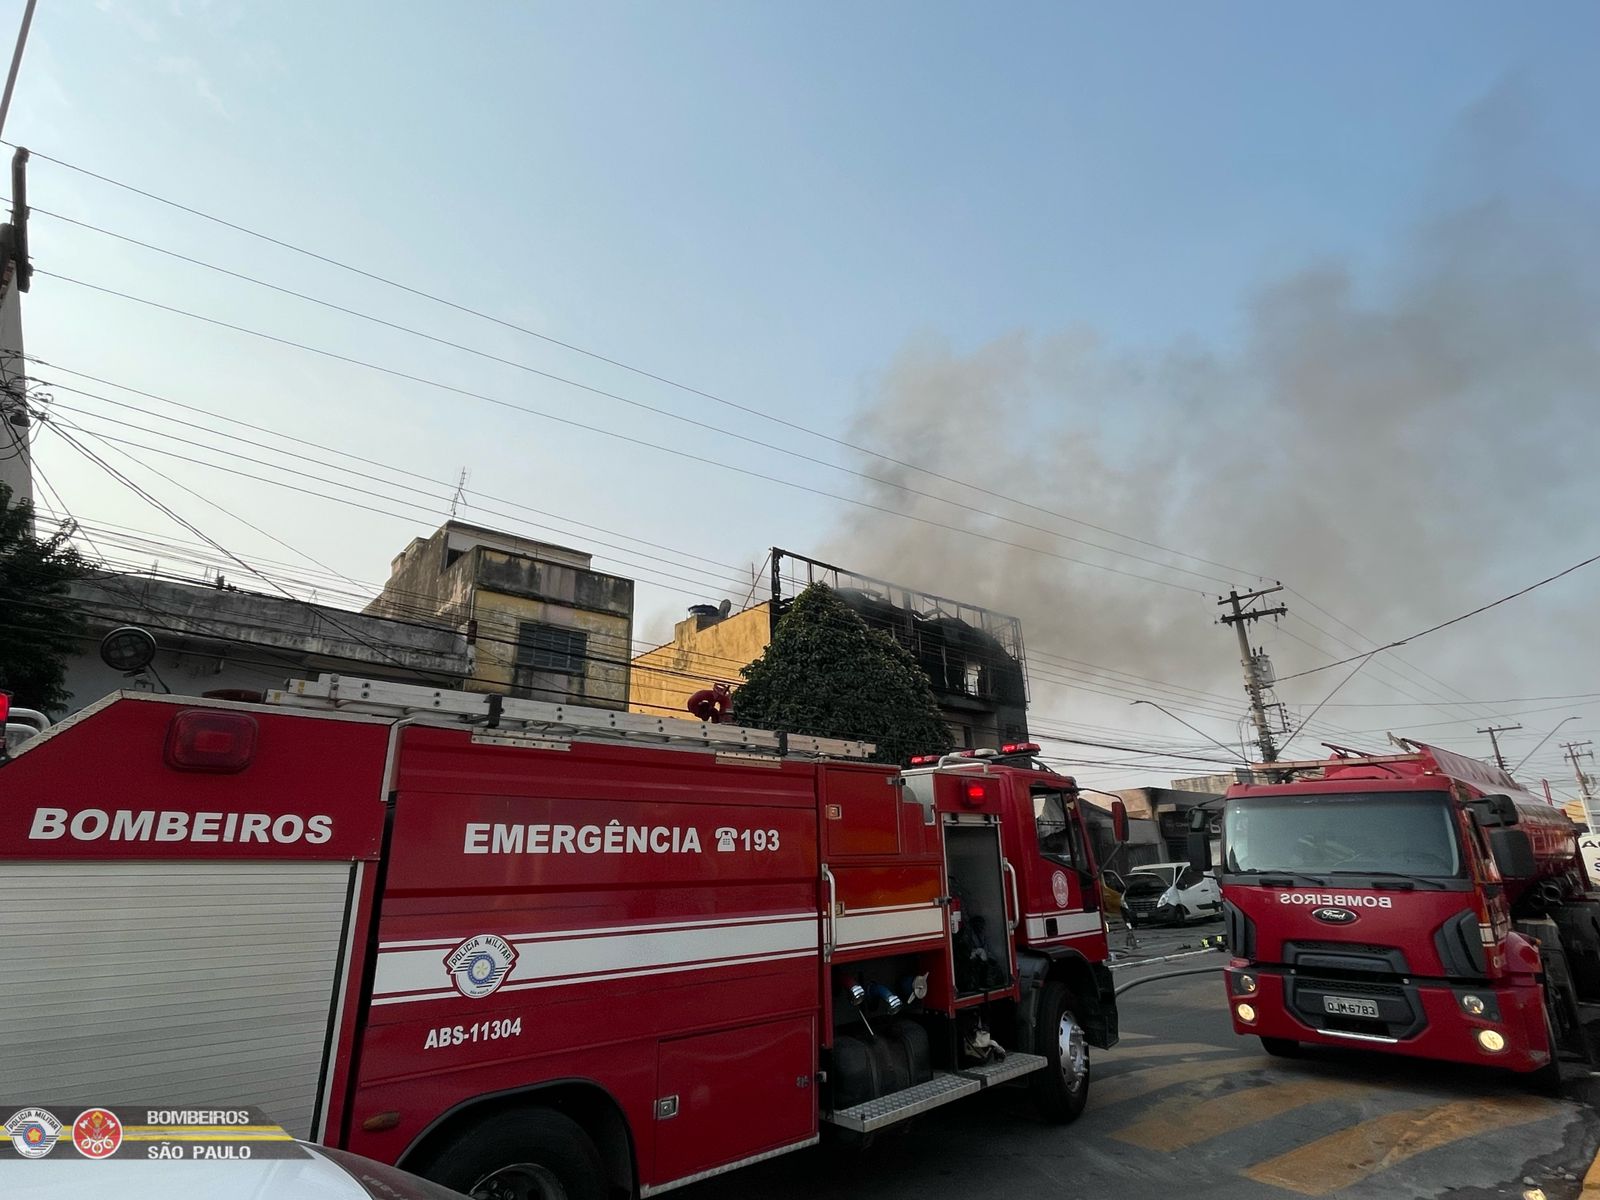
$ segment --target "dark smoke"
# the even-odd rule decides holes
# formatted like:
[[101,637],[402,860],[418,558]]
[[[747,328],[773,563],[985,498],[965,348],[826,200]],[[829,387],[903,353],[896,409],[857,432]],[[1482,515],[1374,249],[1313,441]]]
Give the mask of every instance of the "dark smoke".
[[[1230,348],[1160,347],[1131,351],[1110,346],[1088,325],[1054,332],[1018,331],[966,352],[930,335],[902,348],[870,387],[854,436],[948,474],[1239,568],[1234,572],[1167,555],[872,461],[874,473],[1218,578],[1201,580],[872,486],[872,501],[1184,585],[1174,590],[870,513],[852,512],[821,556],[867,572],[1019,614],[1030,647],[1238,695],[1238,664],[1228,632],[1212,625],[1220,581],[1251,585],[1249,570],[1282,579],[1376,639],[1403,635],[1594,552],[1600,404],[1600,205],[1540,164],[1526,107],[1509,91],[1470,114],[1440,176],[1452,199],[1417,221],[1374,266],[1318,259],[1241,299],[1246,334]],[[1597,664],[1592,594],[1600,578],[1578,575],[1520,610],[1542,622],[1532,645],[1449,636],[1406,653],[1475,695],[1540,695],[1515,688],[1583,691]],[[1273,643],[1280,673],[1326,661],[1292,640]],[[1286,699],[1313,704],[1343,673],[1305,679]],[[1331,622],[1290,597],[1290,608],[1328,628]],[[1285,627],[1344,654],[1302,624]]]

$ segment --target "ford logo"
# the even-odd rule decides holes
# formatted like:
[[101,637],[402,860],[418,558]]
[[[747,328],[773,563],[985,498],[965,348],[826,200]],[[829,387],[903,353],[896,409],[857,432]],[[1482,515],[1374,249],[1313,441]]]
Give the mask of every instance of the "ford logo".
[[1311,913],[1314,918],[1327,923],[1338,924],[1345,924],[1357,920],[1357,914],[1349,909],[1334,907],[1318,907]]

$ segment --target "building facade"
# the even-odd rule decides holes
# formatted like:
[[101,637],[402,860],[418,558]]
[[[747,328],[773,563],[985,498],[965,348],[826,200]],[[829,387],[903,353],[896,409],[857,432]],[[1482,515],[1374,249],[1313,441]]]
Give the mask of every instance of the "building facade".
[[659,716],[685,715],[689,696],[719,681],[736,687],[741,680],[740,668],[761,655],[770,639],[771,625],[770,604],[762,603],[736,614],[724,614],[718,606],[702,605],[692,608],[687,618],[676,623],[672,641],[642,654],[633,660],[629,696],[630,711]]
[[473,660],[463,686],[470,690],[495,691],[532,699],[624,709],[629,705],[634,591],[632,580],[592,570],[592,557],[586,552],[510,535],[451,520],[427,538],[416,538],[392,563],[390,577],[379,596],[363,610],[373,616],[433,621],[463,632]]
[[741,668],[759,656],[770,642],[772,630],[796,595],[812,583],[825,583],[871,627],[890,635],[914,657],[926,674],[956,748],[997,747],[1006,742],[1027,740],[1027,689],[1020,621],[1015,617],[883,581],[774,549],[771,596],[765,601],[732,615],[725,606],[696,605],[674,628],[673,640],[635,658],[629,708],[642,713],[682,713],[691,695],[719,681],[738,686]]
[[[67,661],[66,683],[73,712],[117,690],[169,691],[193,696],[218,691],[244,697],[280,687],[290,678],[313,678],[324,672],[456,688],[470,671],[469,648],[462,633],[439,625],[387,619],[251,591],[107,572],[73,584],[72,598],[84,614],[88,629],[78,652]],[[141,627],[155,639],[158,653],[149,668],[131,673],[116,670],[100,659],[99,644],[106,633],[123,626]]]

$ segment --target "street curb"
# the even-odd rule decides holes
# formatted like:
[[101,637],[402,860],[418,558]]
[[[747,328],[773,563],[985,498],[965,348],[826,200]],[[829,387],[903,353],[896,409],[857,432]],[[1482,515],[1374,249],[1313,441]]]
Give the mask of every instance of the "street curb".
[[1600,1150],[1596,1154],[1583,1179],[1580,1194],[1580,1200],[1600,1200]]

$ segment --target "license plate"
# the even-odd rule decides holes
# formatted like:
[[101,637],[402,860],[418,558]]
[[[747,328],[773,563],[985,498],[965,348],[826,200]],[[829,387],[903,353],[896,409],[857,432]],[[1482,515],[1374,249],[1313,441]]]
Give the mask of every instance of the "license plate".
[[1327,1013],[1337,1015],[1367,1018],[1379,1018],[1379,1009],[1374,1001],[1329,995],[1324,997],[1324,1008]]

